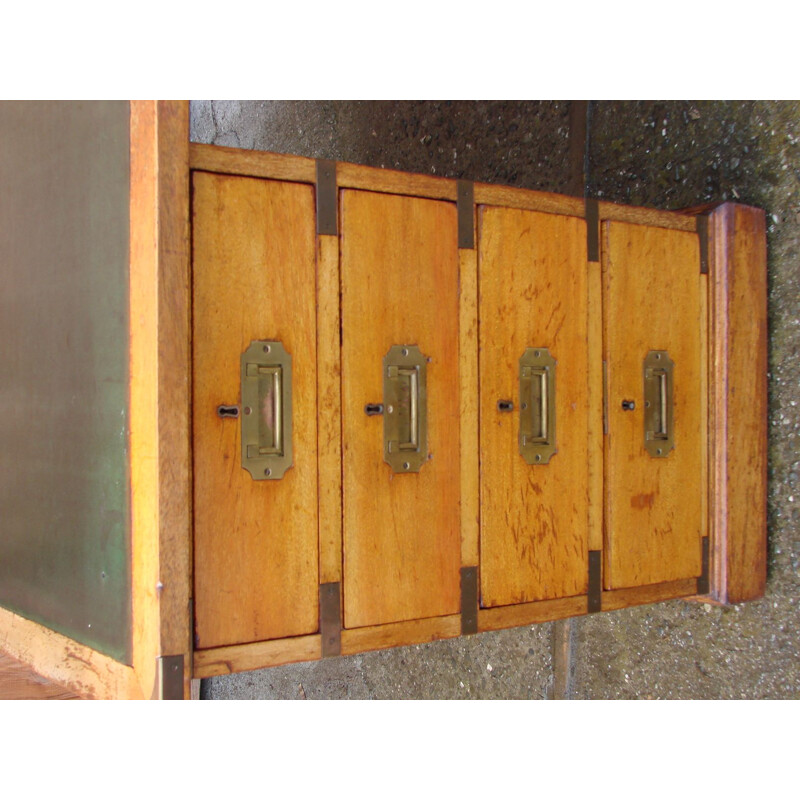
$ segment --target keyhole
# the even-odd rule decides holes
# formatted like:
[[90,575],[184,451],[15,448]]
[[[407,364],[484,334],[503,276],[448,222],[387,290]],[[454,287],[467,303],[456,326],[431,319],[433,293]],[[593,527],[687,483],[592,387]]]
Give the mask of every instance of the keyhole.
[[627,411],[631,411],[635,409],[635,402],[632,400],[622,400],[622,409]]

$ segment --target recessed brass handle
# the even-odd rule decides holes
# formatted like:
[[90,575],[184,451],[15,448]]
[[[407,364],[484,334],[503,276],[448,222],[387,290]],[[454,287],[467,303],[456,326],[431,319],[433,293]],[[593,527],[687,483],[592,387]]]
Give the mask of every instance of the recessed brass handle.
[[548,463],[552,455],[557,452],[556,442],[555,395],[555,372],[556,362],[547,348],[528,348],[520,359],[519,366],[520,403],[519,420],[519,451],[527,463],[532,465]]
[[427,457],[426,359],[416,345],[394,345],[388,352],[383,361],[383,375],[384,460],[397,472],[419,472]]
[[241,356],[241,370],[242,411],[241,415],[242,467],[250,473],[254,480],[280,479],[292,464],[292,358],[278,341],[254,341]]
[[645,408],[644,413],[644,446],[652,457],[666,458],[674,447],[673,373],[674,365],[666,351],[650,351],[645,358],[643,367]]

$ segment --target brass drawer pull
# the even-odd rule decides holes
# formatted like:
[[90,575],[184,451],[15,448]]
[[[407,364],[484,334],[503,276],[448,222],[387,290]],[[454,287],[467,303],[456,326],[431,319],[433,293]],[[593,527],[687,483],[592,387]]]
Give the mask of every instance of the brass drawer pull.
[[250,473],[254,480],[280,479],[292,464],[292,360],[279,341],[254,341],[241,356],[241,381],[242,403],[241,425],[242,443],[242,467]]
[[383,361],[383,376],[384,460],[397,472],[419,472],[428,457],[427,448],[426,368],[427,360],[416,345],[396,345],[391,347]]
[[557,451],[556,443],[555,392],[555,372],[556,362],[547,348],[527,348],[519,363],[520,404],[519,419],[519,453],[529,465],[546,464]]
[[673,378],[674,364],[666,351],[650,351],[645,358],[643,367],[645,408],[644,413],[644,445],[651,456],[665,458],[674,447],[673,402]]

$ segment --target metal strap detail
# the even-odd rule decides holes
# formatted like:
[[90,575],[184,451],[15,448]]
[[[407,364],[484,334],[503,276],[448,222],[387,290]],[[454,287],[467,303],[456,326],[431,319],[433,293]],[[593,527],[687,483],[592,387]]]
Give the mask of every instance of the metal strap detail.
[[600,262],[599,243],[599,207],[597,199],[585,198],[585,217],[587,229],[587,260],[591,262]]
[[601,593],[602,589],[601,574],[601,550],[589,550],[589,567],[588,586],[587,613],[593,613],[601,611]]
[[472,181],[457,180],[458,247],[462,249],[474,249],[474,239],[474,191]]
[[336,174],[336,162],[331,160],[319,159],[316,162],[316,200],[317,234],[338,235],[338,213]]
[[320,585],[319,599],[321,646],[321,654],[323,658],[341,655],[340,582],[333,582]]
[[477,567],[462,567],[461,572],[461,631],[462,635],[478,633],[478,574]]

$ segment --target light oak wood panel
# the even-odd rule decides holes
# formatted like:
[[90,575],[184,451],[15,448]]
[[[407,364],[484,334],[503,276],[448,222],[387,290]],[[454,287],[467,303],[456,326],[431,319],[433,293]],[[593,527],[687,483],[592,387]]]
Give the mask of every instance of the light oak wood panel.
[[600,200],[598,204],[599,217],[601,221],[616,221],[690,232],[696,232],[696,218],[692,215],[680,212],[663,211],[650,208],[620,205]]
[[158,370],[153,368],[158,356],[157,154],[156,102],[131,102],[130,219],[130,274],[129,297],[130,318],[129,359],[130,447],[132,620],[133,665],[142,683],[142,693],[148,696],[156,692],[156,658],[161,654],[158,593],[156,588],[159,580],[158,445]]
[[0,651],[0,701],[7,700],[68,700],[81,699],[75,693],[37,674],[26,665]]
[[[606,438],[606,535],[604,583],[606,589],[626,588],[699,576],[701,571],[702,494],[708,487],[702,468],[702,418],[704,403],[701,393],[701,278],[698,240],[696,234],[615,222],[603,223],[604,331],[608,378],[608,434]],[[674,423],[675,449],[665,458],[653,458],[644,447],[643,361],[650,350],[666,350],[674,364]],[[622,408],[622,400],[633,400],[636,408],[629,412]]]
[[[187,101],[171,102],[159,101],[157,121],[158,141],[158,343],[159,571],[160,655],[187,654],[191,652],[191,624],[190,609],[192,562],[191,507],[191,353],[190,228],[189,217],[190,189],[188,159],[189,109]],[[186,657],[184,679],[185,697],[189,691],[190,659]]]
[[[480,424],[481,480],[481,606],[498,606],[586,594],[588,581],[588,524],[589,388],[586,223],[580,218],[520,210],[479,207]],[[521,401],[519,394],[519,359],[528,347],[548,348],[555,360],[556,452],[546,464],[528,465],[519,452],[518,438]],[[498,401],[512,400],[514,412],[499,412]]]
[[459,636],[461,631],[461,619],[460,615],[414,620],[378,626],[342,631],[342,655],[349,655],[379,649],[424,643]]
[[581,596],[512,605],[489,609],[480,609],[478,613],[478,627],[479,631],[497,630],[585,615],[587,611],[587,599],[585,595]]
[[[344,474],[344,627],[351,628],[458,613],[460,607],[460,566],[461,560],[459,414],[459,321],[457,223],[455,204],[416,198],[345,190],[342,194],[342,379]],[[414,343],[427,358],[428,451],[432,456],[417,473],[395,474],[383,458],[383,417],[365,415],[365,404],[383,402],[382,362],[391,346]]]
[[311,158],[203,144],[192,143],[189,147],[190,167],[195,170],[306,183],[316,183],[316,160]]
[[205,678],[283,665],[296,662],[318,660],[321,655],[321,638],[318,634],[292,638],[217,648],[194,652],[194,679]]
[[188,102],[135,101],[131,103],[130,142],[131,147],[130,230],[130,459],[131,481],[133,663],[145,697],[157,697],[156,658],[161,655],[185,655],[185,694],[189,691],[191,640],[190,595],[191,591],[190,351]]
[[461,522],[462,566],[477,566],[479,561],[479,446],[478,423],[478,367],[477,252],[473,249],[459,249],[460,271],[460,321],[459,325],[460,385],[461,496]]
[[601,266],[599,262],[588,262],[588,331],[587,335],[589,372],[588,377],[588,489],[589,495],[588,510],[588,546],[590,550],[601,550],[603,546],[603,509],[604,505],[603,492],[604,468],[603,444],[603,342],[602,285]]
[[337,236],[322,235],[318,237],[317,252],[318,285],[317,296],[317,371],[318,411],[318,465],[320,544],[320,583],[333,583],[341,581],[342,567],[342,508],[341,397],[340,304],[339,241]]
[[425,198],[455,201],[457,197],[457,182],[452,179],[433,177],[429,175],[402,172],[389,169],[377,168],[342,162],[337,162],[337,185],[344,189],[350,188]]
[[602,592],[601,605],[603,611],[611,611],[634,606],[661,602],[672,599],[687,598],[696,593],[696,579],[685,579],[644,586]]
[[480,183],[474,183],[474,198],[476,205],[498,206],[512,208],[516,208],[555,214],[585,217],[585,201],[581,198],[527,189]]
[[712,212],[709,219],[711,347],[711,412],[710,435],[713,458],[712,531],[712,594],[723,602],[740,602],[762,596],[765,590],[767,549],[767,421],[768,405],[767,382],[767,292],[766,229],[764,213],[761,209],[727,203]]
[[[194,172],[194,184],[194,340],[195,615],[198,649],[314,633],[318,630],[318,582],[316,277],[314,196],[312,186]],[[240,420],[218,418],[217,406],[240,403],[240,357],[253,340],[278,340],[292,357],[293,465],[280,480],[255,480],[241,466]]]
[[143,693],[139,678],[133,668],[122,664],[92,649],[36,623],[23,618],[5,609],[0,607],[0,649],[19,661],[32,666],[37,673],[59,684],[85,699],[140,699],[149,698],[152,687],[148,687],[147,695]]

